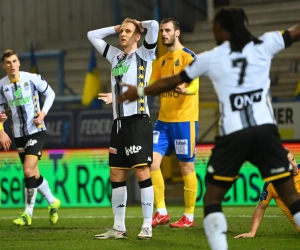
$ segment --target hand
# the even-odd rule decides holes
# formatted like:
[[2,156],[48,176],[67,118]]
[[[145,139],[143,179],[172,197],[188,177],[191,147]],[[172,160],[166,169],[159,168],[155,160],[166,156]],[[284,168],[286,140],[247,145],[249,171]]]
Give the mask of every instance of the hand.
[[183,94],[183,95],[187,93],[187,88],[185,88],[185,83],[178,85],[177,86],[173,91],[174,91],[174,92],[179,94]]
[[36,116],[36,117],[33,121],[35,125],[39,125],[43,122],[44,118],[46,115],[44,111],[41,111],[37,113]]
[[104,104],[108,104],[112,103],[112,93],[99,93],[98,96],[98,100],[102,100],[102,101],[106,103]]
[[121,86],[127,86],[128,88],[128,90],[122,94],[118,96],[118,101],[121,103],[125,102],[127,100],[131,102],[137,100],[138,98],[137,91],[137,87],[132,85],[124,84],[126,83],[121,83]]
[[6,121],[7,117],[4,110],[2,112],[1,110],[0,117],[0,122],[3,123]]
[[134,20],[134,22],[138,27],[141,33],[143,33],[144,29],[141,22],[136,20]]
[[115,26],[114,27],[116,33],[120,33],[121,25],[120,24]]
[[4,130],[0,130],[0,149],[3,148],[5,152],[6,151],[9,151],[10,146],[12,143],[10,139],[7,134],[6,134]]
[[249,232],[250,233],[246,233],[240,234],[234,237],[235,238],[253,238],[255,235],[253,233]]

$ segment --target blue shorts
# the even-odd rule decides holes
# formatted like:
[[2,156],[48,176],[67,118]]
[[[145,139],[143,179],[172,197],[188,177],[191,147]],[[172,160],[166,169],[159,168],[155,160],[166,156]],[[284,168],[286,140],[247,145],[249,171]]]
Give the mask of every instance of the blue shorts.
[[153,133],[153,151],[159,153],[163,156],[165,155],[170,156],[174,150],[175,151],[177,159],[183,162],[194,162],[195,152],[195,148],[198,136],[198,122],[164,122],[157,120],[154,126]]

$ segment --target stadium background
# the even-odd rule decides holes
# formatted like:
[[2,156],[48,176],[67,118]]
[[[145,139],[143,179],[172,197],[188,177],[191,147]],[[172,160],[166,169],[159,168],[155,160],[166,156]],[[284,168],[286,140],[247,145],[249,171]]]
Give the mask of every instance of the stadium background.
[[[86,35],[89,30],[119,24],[126,16],[141,20],[153,19],[160,20],[167,17],[174,17],[180,21],[182,27],[181,40],[182,44],[197,53],[211,48],[215,45],[211,31],[211,20],[214,13],[220,6],[233,5],[244,7],[250,21],[250,30],[257,36],[267,31],[287,28],[299,21],[300,0],[229,0],[225,1],[199,0],[110,0],[0,0],[0,51],[11,48],[18,52],[21,60],[21,70],[40,73],[54,89],[57,96],[53,107],[46,118],[48,138],[40,165],[41,172],[48,180],[54,195],[61,199],[65,208],[86,208],[109,207],[110,187],[107,149],[112,121],[111,105],[103,105],[94,99],[99,91],[110,92],[110,64],[92,49]],[[272,82],[271,88],[273,105],[283,142],[300,162],[300,94],[299,73],[300,43],[277,55],[273,61],[270,75]],[[203,182],[205,167],[217,129],[218,108],[213,88],[208,79],[202,78],[200,82],[200,95],[199,120],[200,134],[197,147],[196,168],[198,179],[197,205],[201,207],[204,188]],[[12,208],[17,208],[21,211],[24,201],[22,167],[13,146],[11,153],[0,152],[0,219],[9,215]],[[258,171],[246,162],[241,170],[241,177],[227,195],[224,203],[230,212],[231,206],[243,206],[243,215],[250,215],[259,198],[262,184]],[[174,156],[163,160],[162,169],[166,182],[166,194],[167,204],[183,205],[183,184],[178,165]],[[136,205],[139,199],[139,190],[134,176],[129,172],[128,181],[128,204]],[[150,98],[151,118],[155,122],[159,105],[159,97]],[[118,36],[111,36],[106,39],[111,45],[118,46]],[[46,207],[46,202],[38,195],[36,207]],[[158,56],[164,53],[165,48],[159,45]],[[0,71],[0,77],[6,76],[4,71]],[[284,220],[285,225],[291,229],[288,221]],[[71,210],[62,210],[67,215]],[[110,210],[103,210],[110,214]]]

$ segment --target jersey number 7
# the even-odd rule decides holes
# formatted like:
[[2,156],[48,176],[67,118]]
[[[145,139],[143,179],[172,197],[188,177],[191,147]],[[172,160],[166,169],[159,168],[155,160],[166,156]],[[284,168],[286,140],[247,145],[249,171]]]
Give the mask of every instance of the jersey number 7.
[[243,83],[244,78],[245,74],[245,71],[247,66],[247,62],[246,58],[237,58],[239,59],[232,60],[232,67],[240,67],[241,69],[239,78],[238,85],[242,85]]

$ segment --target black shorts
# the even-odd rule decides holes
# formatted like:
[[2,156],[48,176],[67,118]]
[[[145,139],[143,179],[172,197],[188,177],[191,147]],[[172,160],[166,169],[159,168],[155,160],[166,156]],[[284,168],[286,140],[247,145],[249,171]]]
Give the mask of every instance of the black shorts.
[[239,171],[242,165],[246,161],[248,161],[259,168],[262,178],[266,181],[271,181],[291,175],[291,170],[287,155],[287,151],[283,148],[277,126],[272,124],[267,124],[260,126],[244,129],[222,137],[216,137],[215,146],[212,150],[212,154],[209,160],[207,168],[207,174],[213,176],[213,179],[223,181],[233,181],[238,178]]
[[143,117],[141,116],[134,116],[119,120],[115,120],[113,124],[112,129],[110,140],[109,157],[109,163],[110,167],[125,169],[130,169],[136,167],[148,165],[152,165],[153,145],[153,136],[152,125],[150,120],[148,116]]
[[21,162],[24,163],[25,157],[27,155],[33,155],[37,156],[39,160],[41,159],[43,147],[45,143],[46,133],[45,131],[41,131],[33,134],[22,137],[16,138],[14,138],[14,140]]

